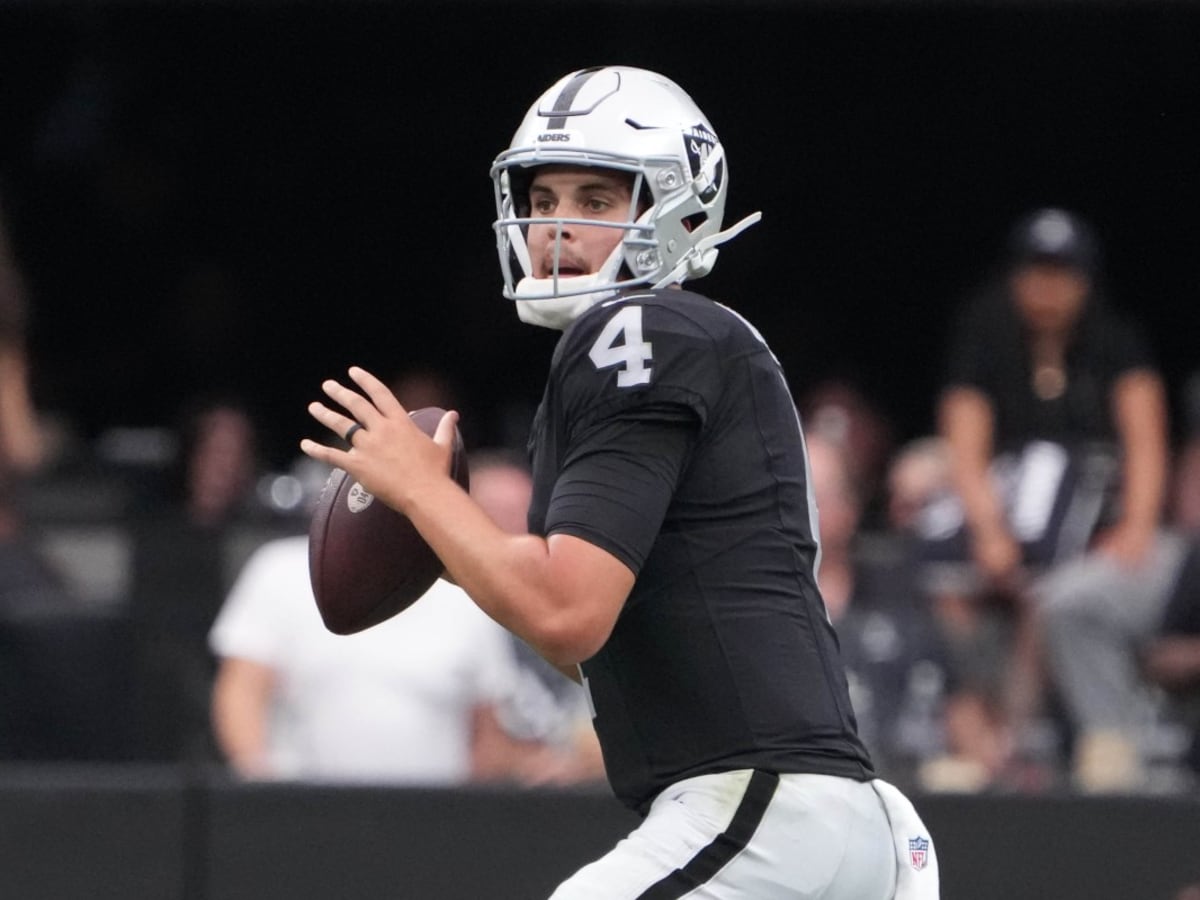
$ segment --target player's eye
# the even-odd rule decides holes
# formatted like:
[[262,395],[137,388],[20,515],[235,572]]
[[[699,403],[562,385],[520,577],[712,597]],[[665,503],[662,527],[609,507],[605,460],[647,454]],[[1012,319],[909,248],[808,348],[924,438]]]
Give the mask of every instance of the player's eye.
[[552,197],[541,195],[532,198],[531,206],[532,214],[546,216],[553,213],[556,205]]

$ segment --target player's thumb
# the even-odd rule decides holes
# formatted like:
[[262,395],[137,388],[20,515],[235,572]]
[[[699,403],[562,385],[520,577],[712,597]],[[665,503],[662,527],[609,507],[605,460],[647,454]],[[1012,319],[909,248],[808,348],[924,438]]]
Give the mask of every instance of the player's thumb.
[[456,439],[457,424],[459,420],[459,414],[452,410],[443,414],[438,424],[433,437],[435,443],[446,450],[453,451]]

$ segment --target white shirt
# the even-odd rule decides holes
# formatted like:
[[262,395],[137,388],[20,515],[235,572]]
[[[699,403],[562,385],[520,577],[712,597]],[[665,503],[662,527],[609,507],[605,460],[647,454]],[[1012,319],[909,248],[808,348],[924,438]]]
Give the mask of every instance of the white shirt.
[[269,541],[251,557],[237,579],[211,631],[210,646],[218,656],[243,658],[272,668],[278,676],[269,730],[270,761],[280,778],[448,784],[464,781],[469,774],[472,709],[507,698],[515,679],[515,662],[506,631],[482,612],[460,588],[441,580],[411,607],[391,619],[355,635],[341,636],[328,632],[319,616],[309,579],[306,536]]

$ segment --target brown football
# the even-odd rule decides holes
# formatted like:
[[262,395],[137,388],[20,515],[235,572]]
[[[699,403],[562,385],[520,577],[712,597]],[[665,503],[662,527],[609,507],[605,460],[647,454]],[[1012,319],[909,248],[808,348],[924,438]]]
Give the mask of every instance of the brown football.
[[[408,607],[431,587],[445,567],[407,517],[378,501],[343,470],[334,469],[322,490],[309,530],[309,563],[311,582],[318,609],[327,628],[337,634],[354,634],[384,621]],[[469,485],[469,474],[461,433],[456,432],[450,473],[465,490]],[[410,412],[411,419],[427,434],[432,436],[445,410],[429,407]]]

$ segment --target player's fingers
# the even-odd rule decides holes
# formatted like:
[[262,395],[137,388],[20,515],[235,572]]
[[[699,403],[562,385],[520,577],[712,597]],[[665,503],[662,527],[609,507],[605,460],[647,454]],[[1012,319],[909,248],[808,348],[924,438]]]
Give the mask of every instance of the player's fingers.
[[316,421],[344,439],[351,426],[356,425],[356,420],[328,407],[322,403],[315,401],[308,405],[308,412]]
[[380,412],[389,417],[407,416],[407,412],[388,386],[378,378],[363,368],[353,365],[348,371],[351,378],[368,396]]
[[[322,383],[322,389],[326,395],[349,413],[350,419],[346,427],[354,422],[358,422],[369,428],[381,413],[372,402],[361,394],[332,379],[328,379]],[[346,429],[342,429],[343,435]]]
[[300,450],[308,456],[318,461],[337,468],[345,468],[343,459],[347,454],[343,451],[327,446],[307,438],[300,441]]

